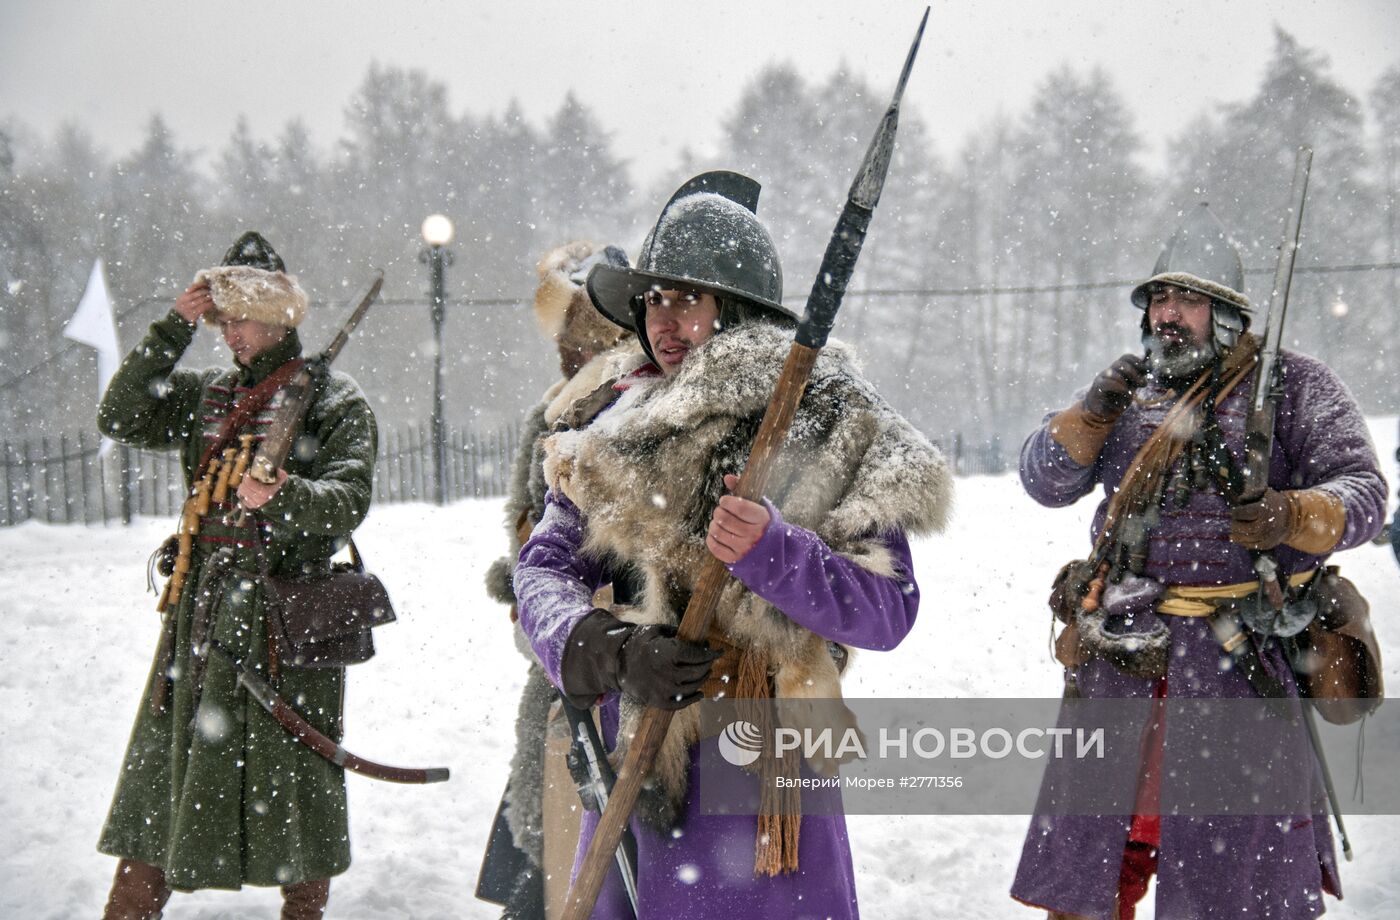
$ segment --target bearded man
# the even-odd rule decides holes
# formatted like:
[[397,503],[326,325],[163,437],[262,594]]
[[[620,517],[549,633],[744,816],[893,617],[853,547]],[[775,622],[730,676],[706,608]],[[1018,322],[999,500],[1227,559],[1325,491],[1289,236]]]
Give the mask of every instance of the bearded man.
[[[549,491],[543,517],[521,552],[513,579],[521,623],[551,681],[576,705],[600,704],[604,739],[617,756],[643,705],[681,710],[704,697],[837,700],[849,646],[892,649],[911,628],[919,603],[907,536],[939,529],[947,515],[952,479],[941,454],[887,405],[853,367],[849,350],[835,343],[822,350],[763,503],[745,501],[732,492],[791,342],[795,315],[783,305],[781,271],[774,242],[755,216],[759,185],[732,172],[696,176],[671,198],[641,249],[637,269],[599,265],[588,276],[587,289],[595,307],[613,322],[636,332],[645,355],[613,361],[601,387],[564,387],[559,432],[546,441],[544,469]],[[703,815],[691,793],[701,739],[694,709],[675,716],[631,824],[637,844],[637,896],[639,917],[705,916],[748,917],[857,916],[856,894],[844,818],[829,814]],[[708,554],[724,562],[735,579],[725,588],[707,646],[676,639],[676,625]],[[594,917],[631,917],[616,869],[602,887]],[[608,610],[593,607],[594,589],[611,583],[615,602]],[[578,855],[585,852],[598,818],[585,814]]]
[[[135,447],[179,452],[188,485],[207,497],[186,505],[184,533],[188,543],[173,569],[182,586],[170,607],[98,849],[120,859],[103,920],[147,920],[158,917],[172,890],[281,886],[284,920],[318,920],[326,906],[331,877],[345,871],[350,861],[344,770],[293,739],[239,683],[233,666],[207,652],[211,639],[221,643],[280,691],[320,733],[340,738],[343,668],[275,669],[261,572],[287,577],[329,573],[329,559],[365,517],[370,503],[377,434],[373,412],[353,379],[333,370],[323,377],[302,424],[302,438],[271,485],[244,475],[235,490],[227,484],[261,441],[286,392],[281,387],[301,367],[298,332],[309,299],[271,246],[256,232],[242,235],[217,267],[204,270],[124,360],[104,395],[97,420],[104,435]],[[192,370],[175,367],[202,322],[219,327],[233,357],[233,367]]]
[[[1124,355],[1099,375],[1070,408],[1050,416],[1022,447],[1021,480],[1032,497],[1045,506],[1066,506],[1102,485],[1105,492],[1094,521],[1095,563],[1087,572],[1068,565],[1057,589],[1060,616],[1071,622],[1057,644],[1057,656],[1066,667],[1067,696],[1144,699],[1297,699],[1298,684],[1281,635],[1230,626],[1223,635],[1224,612],[1260,594],[1254,555],[1271,552],[1290,594],[1286,612],[1302,605],[1327,555],[1364,543],[1376,534],[1384,517],[1385,487],[1362,415],[1344,384],[1321,361],[1284,350],[1268,490],[1256,502],[1238,502],[1238,474],[1258,341],[1248,333],[1252,305],[1243,293],[1243,265],[1221,226],[1203,203],[1189,215],[1159,258],[1152,277],[1134,289],[1147,356]],[[1309,919],[1323,912],[1322,892],[1342,896],[1331,835],[1323,814],[1206,816],[1157,813],[1163,795],[1205,755],[1157,721],[1145,720],[1132,816],[1037,814],[1027,838],[1011,895],[1058,918],[1131,919],[1154,871],[1157,875],[1157,917]],[[1317,789],[1318,774],[1306,739],[1255,764]],[[1041,802],[1075,786],[1072,763],[1048,767]],[[1249,768],[1218,758],[1212,769]]]

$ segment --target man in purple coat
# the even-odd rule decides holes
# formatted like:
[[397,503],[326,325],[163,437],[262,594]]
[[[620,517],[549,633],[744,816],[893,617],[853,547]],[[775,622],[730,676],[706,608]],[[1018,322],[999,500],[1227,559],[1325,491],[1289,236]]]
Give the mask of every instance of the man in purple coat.
[[[619,755],[642,705],[678,709],[630,826],[637,842],[637,898],[639,917],[857,917],[854,877],[844,819],[830,806],[804,814],[703,814],[695,787],[700,751],[707,744],[690,704],[707,697],[838,700],[848,645],[881,650],[895,647],[913,624],[919,599],[907,537],[943,526],[952,480],[942,456],[861,378],[839,343],[823,350],[762,504],[730,495],[792,338],[793,313],[782,305],[781,273],[773,240],[755,217],[759,184],[735,173],[707,173],[688,182],[671,198],[644,244],[636,269],[599,265],[587,277],[591,301],[605,317],[636,332],[646,354],[617,362],[594,391],[561,393],[563,429],[546,441],[545,477],[550,487],[544,515],[520,554],[514,578],[520,621],[549,677],[576,706],[600,703],[604,740]],[[732,575],[705,646],[680,641],[675,626],[709,554],[724,561]],[[632,915],[615,868],[602,889],[594,917],[620,918]],[[583,818],[580,859],[598,821],[592,812]],[[594,592],[610,583],[612,602],[598,607]]]
[[[1078,612],[1056,648],[1071,692],[1087,698],[1200,699],[1297,698],[1297,683],[1279,637],[1251,631],[1217,639],[1223,612],[1257,594],[1254,554],[1270,552],[1296,597],[1329,554],[1371,540],[1383,522],[1386,488],[1359,408],[1345,386],[1321,361],[1285,350],[1268,490],[1259,501],[1243,504],[1229,500],[1237,480],[1257,340],[1247,333],[1251,312],[1238,253],[1203,204],[1186,219],[1159,259],[1152,277],[1133,291],[1148,355],[1125,355],[1104,370],[1069,408],[1051,415],[1023,446],[1020,477],[1031,496],[1045,506],[1066,506],[1103,485],[1093,529],[1100,568],[1082,574],[1097,579],[1092,604],[1073,591]],[[1011,895],[1060,919],[1130,920],[1153,872],[1157,875],[1157,918],[1312,918],[1324,912],[1322,893],[1342,894],[1325,814],[1206,816],[1156,813],[1158,805],[1199,752],[1172,745],[1171,725],[1145,721],[1133,815],[1036,815],[1027,837]],[[1305,743],[1261,758],[1256,768],[1289,770],[1304,784],[1316,783],[1317,772]],[[1048,770],[1041,801],[1074,786],[1073,765]],[[1142,450],[1172,412],[1178,448],[1173,452]],[[1150,477],[1134,469],[1157,463]]]

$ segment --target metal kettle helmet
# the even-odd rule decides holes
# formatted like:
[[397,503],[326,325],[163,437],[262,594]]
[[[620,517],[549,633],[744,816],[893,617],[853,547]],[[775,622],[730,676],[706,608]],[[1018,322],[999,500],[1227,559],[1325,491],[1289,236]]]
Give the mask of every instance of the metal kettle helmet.
[[711,293],[722,301],[738,300],[795,321],[798,315],[782,305],[782,271],[774,240],[755,215],[761,185],[749,177],[730,171],[711,171],[692,178],[673,194],[644,242],[635,267],[599,264],[587,276],[586,289],[595,307],[612,322],[638,333],[635,307],[646,290],[684,289]]

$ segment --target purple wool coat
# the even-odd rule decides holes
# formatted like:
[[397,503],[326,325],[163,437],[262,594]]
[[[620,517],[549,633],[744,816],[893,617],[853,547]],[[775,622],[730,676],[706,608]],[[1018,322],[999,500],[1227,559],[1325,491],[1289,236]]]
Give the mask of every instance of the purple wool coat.
[[[1342,896],[1326,814],[1216,817],[1162,816],[1155,915],[1162,920],[1213,918],[1311,918],[1324,913],[1323,892]],[[1376,536],[1383,522],[1387,490],[1359,407],[1341,380],[1321,362],[1299,353],[1282,353],[1283,394],[1277,416],[1269,484],[1276,489],[1320,488],[1334,494],[1345,507],[1346,525],[1336,550],[1352,548]],[[1041,816],[1033,818],[1010,894],[1028,904],[1101,920],[1112,917],[1130,816]],[[1111,496],[1136,452],[1171,408],[1163,390],[1150,383],[1118,420],[1095,463],[1080,467],[1050,435],[1048,422],[1030,436],[1022,449],[1020,473],[1027,492],[1044,506],[1065,506],[1103,485],[1091,536],[1098,535]],[[1201,586],[1255,581],[1250,552],[1229,540],[1230,508],[1220,493],[1194,491],[1185,509],[1165,500],[1159,524],[1151,533],[1145,574],[1167,584]],[[1221,667],[1222,652],[1205,619],[1163,616],[1172,634],[1166,689],[1169,698],[1249,699],[1257,696],[1240,670]],[[1081,696],[1096,698],[1149,698],[1154,684],[1128,676],[1097,659],[1075,670]],[[1245,380],[1226,399],[1217,411],[1227,444],[1239,460],[1252,380]],[[1320,780],[1307,747],[1274,752],[1267,767],[1291,771],[1320,792]],[[1296,698],[1296,683],[1276,640],[1263,648],[1260,657]],[[1051,762],[1041,789],[1042,800],[1074,782],[1072,761]],[[1324,560],[1284,546],[1275,553],[1283,574],[1309,570]],[[1171,780],[1173,759],[1191,757],[1193,752],[1173,747],[1170,721],[1166,730],[1164,795]]]
[[[633,818],[630,825],[638,845],[638,890],[641,920],[686,916],[757,920],[859,917],[846,823],[837,808],[802,816],[798,872],[774,877],[754,877],[753,866],[757,818],[752,815],[703,815],[697,805],[699,745],[692,750],[689,795],[677,828],[665,835]],[[912,627],[920,603],[907,539],[900,531],[882,535],[903,578],[881,577],[832,552],[814,532],[786,523],[770,503],[773,518],[758,543],[729,571],[745,586],[801,625],[827,639],[862,648],[881,650],[895,647]],[[581,552],[588,520],[566,497],[549,494],[544,515],[520,553],[514,583],[521,625],[554,685],[560,685],[560,667],[570,631],[592,608],[592,593],[609,579],[605,565]],[[615,866],[603,886],[592,917],[621,920],[632,915]],[[603,735],[610,749],[615,743],[620,708],[617,693],[602,700]],[[597,824],[597,813],[584,812],[575,875]]]

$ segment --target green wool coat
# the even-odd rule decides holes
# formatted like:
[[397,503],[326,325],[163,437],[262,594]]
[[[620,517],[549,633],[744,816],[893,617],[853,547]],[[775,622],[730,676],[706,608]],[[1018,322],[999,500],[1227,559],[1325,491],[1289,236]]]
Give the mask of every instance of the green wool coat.
[[[149,677],[99,847],[103,853],[162,866],[173,889],[284,885],[329,877],[345,871],[350,861],[344,772],[297,742],[238,685],[232,667],[211,653],[197,712],[188,675],[190,629],[201,572],[217,544],[208,539],[239,533],[211,518],[204,520],[186,585],[177,608],[173,692],[163,713],[153,713],[149,701],[159,675]],[[268,563],[274,576],[325,571],[330,557],[363,519],[370,503],[377,434],[373,413],[353,380],[333,372],[304,419],[303,434],[287,463],[288,480],[258,514],[267,523]],[[175,370],[175,365],[194,337],[194,328],[173,313],[153,324],[144,340],[128,355],[109,386],[99,410],[99,429],[111,438],[135,447],[180,451],[188,486],[205,445],[204,430],[212,421],[205,403],[210,387],[251,386],[301,351],[295,331],[244,369]],[[213,615],[213,634],[267,677],[265,609],[254,551],[239,548],[235,572],[225,579],[223,598]],[[340,739],[344,669],[294,670],[283,666],[277,686],[283,697],[328,737]]]

